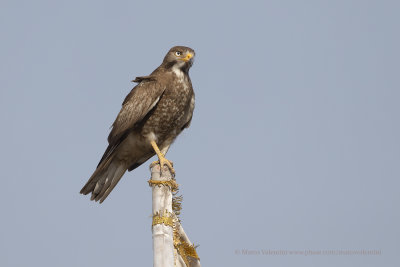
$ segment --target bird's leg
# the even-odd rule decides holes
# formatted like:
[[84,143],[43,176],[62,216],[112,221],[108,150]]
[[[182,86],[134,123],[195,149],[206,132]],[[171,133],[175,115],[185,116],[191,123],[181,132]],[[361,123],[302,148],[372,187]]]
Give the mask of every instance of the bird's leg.
[[160,171],[162,171],[164,165],[167,165],[173,175],[175,175],[175,171],[173,167],[173,163],[165,158],[165,156],[160,150],[157,145],[155,141],[151,141],[151,144],[158,157],[159,160],[158,161],[154,161],[150,166],[151,167],[155,166],[154,165],[159,163],[160,165]]

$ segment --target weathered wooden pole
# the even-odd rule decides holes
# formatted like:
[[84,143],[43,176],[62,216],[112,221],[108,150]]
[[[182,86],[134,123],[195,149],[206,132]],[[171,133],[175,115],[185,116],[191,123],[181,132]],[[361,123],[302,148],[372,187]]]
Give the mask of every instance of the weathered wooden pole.
[[183,228],[178,217],[180,213],[182,197],[177,197],[178,185],[166,165],[161,174],[160,169],[160,165],[156,164],[151,169],[151,179],[148,184],[152,187],[152,213],[153,217],[152,224],[153,248],[153,267],[201,267],[199,258],[194,245],[190,241]]
[[160,165],[156,164],[151,170],[151,179],[149,183],[152,187],[152,213],[153,219],[152,226],[153,248],[153,267],[174,267],[174,254],[173,231],[173,227],[172,194],[170,186],[166,186],[172,178],[172,176],[167,166],[164,166],[161,176]]

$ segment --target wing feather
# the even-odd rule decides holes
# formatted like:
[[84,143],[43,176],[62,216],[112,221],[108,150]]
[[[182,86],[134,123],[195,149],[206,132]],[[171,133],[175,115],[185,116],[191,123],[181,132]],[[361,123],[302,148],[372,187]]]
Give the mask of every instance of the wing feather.
[[117,117],[112,126],[112,129],[108,137],[108,140],[110,144],[116,143],[122,137],[126,136],[126,134],[129,130],[133,129],[135,125],[143,119],[156,105],[160,99],[166,88],[160,84],[157,80],[151,79],[144,79],[136,86],[132,90],[127,96],[124,101],[121,109]]

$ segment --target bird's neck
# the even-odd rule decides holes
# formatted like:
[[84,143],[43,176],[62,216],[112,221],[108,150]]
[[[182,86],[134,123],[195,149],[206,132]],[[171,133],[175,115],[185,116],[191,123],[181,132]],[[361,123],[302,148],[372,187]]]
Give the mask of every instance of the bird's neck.
[[157,69],[152,72],[151,76],[154,75],[161,75],[170,73],[170,74],[174,75],[179,79],[183,81],[184,80],[190,80],[188,73],[189,69],[190,68],[181,67],[175,64],[168,65],[166,64],[161,64]]
[[177,77],[177,78],[182,80],[186,78],[187,77],[187,73],[183,70],[177,66],[175,64],[175,66],[171,68],[171,70]]

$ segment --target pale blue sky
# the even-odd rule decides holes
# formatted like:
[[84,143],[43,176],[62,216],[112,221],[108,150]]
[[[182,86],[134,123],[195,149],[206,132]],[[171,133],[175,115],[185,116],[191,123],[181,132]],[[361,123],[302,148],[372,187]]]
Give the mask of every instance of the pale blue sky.
[[[150,176],[147,163],[132,173],[127,173],[105,202],[101,206],[78,193],[91,174],[106,147],[106,136],[123,100],[134,84],[129,82],[136,76],[147,75],[159,65],[168,49],[176,44],[189,46],[196,50],[196,61],[190,73],[196,93],[196,108],[191,127],[179,137],[167,156],[173,160],[184,199],[183,224],[192,241],[200,245],[198,251],[203,266],[399,266],[400,234],[399,204],[400,150],[399,135],[400,63],[399,1],[140,1],[4,1],[0,1],[0,64],[1,180],[0,267],[48,266],[152,266],[151,213],[151,191],[146,182]],[[383,254],[376,256],[257,256],[235,255],[236,249],[273,250],[377,249]]]

